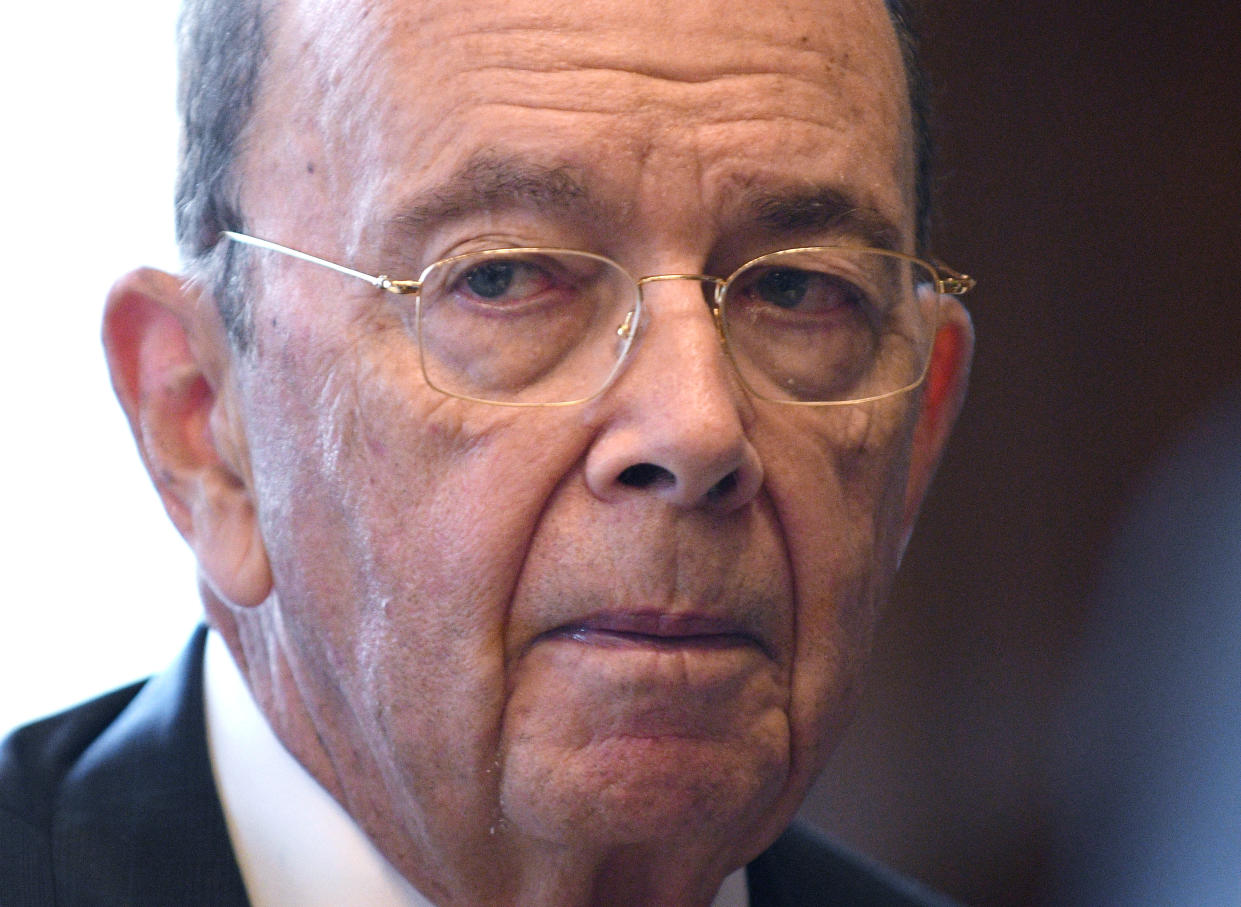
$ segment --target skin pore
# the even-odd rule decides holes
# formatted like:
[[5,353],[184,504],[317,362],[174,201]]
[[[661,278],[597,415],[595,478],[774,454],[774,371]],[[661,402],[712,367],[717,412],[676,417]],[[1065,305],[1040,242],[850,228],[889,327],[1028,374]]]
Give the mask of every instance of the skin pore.
[[[238,354],[197,286],[144,271],[117,285],[105,329],[115,379],[168,510],[197,553],[207,607],[284,746],[342,803],[399,871],[438,904],[709,903],[724,876],[759,853],[785,828],[851,714],[875,619],[962,395],[970,345],[968,321],[954,300],[925,301],[942,323],[927,387],[889,401],[852,407],[799,408],[753,400],[737,382],[696,283],[650,284],[636,349],[617,381],[594,401],[564,409],[506,409],[448,398],[425,387],[400,301],[353,280],[283,257],[253,258],[252,345]],[[728,273],[750,258],[781,248],[849,239],[913,251],[913,163],[902,68],[892,27],[879,0],[775,2],[757,16],[751,2],[438,2],[310,0],[277,7],[262,92],[244,142],[241,185],[247,232],[371,272],[410,277],[438,257],[499,246],[563,246],[609,255],[632,273]]]

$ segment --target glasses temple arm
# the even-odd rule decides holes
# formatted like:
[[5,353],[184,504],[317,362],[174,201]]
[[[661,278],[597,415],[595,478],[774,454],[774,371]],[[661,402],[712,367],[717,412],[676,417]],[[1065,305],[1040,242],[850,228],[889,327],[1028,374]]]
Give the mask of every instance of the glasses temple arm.
[[285,255],[313,264],[333,270],[337,272],[366,282],[378,288],[394,293],[403,294],[416,292],[419,287],[418,281],[392,281],[386,275],[374,276],[309,254],[301,251],[266,240],[233,231],[220,231],[219,236],[233,241]]

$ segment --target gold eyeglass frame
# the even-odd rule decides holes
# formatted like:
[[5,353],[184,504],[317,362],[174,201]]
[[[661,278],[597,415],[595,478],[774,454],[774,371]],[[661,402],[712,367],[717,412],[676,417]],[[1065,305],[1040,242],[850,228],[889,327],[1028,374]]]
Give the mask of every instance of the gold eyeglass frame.
[[[900,252],[868,247],[816,246],[778,250],[764,254],[742,265],[726,278],[703,274],[660,274],[635,278],[620,264],[605,256],[580,250],[546,247],[518,247],[482,250],[465,254],[471,256],[518,253],[537,254],[569,253],[605,263],[627,275],[637,290],[636,306],[626,316],[616,333],[624,340],[624,346],[613,367],[601,385],[592,394],[575,400],[533,403],[485,399],[449,391],[437,385],[426,372],[422,340],[418,338],[420,364],[424,379],[432,389],[447,396],[490,405],[517,407],[557,407],[581,405],[603,394],[613,382],[628,357],[642,313],[642,288],[651,283],[678,280],[689,280],[714,286],[713,298],[708,303],[718,335],[735,373],[748,392],[759,399],[786,405],[820,407],[864,404],[907,393],[924,382],[929,366],[929,355],[917,379],[899,388],[862,398],[826,401],[792,400],[765,395],[754,388],[735,360],[722,310],[723,293],[734,277],[759,260],[823,249],[842,248],[878,254],[919,266],[933,277],[937,294],[960,296],[974,288],[976,280],[937,261],[933,262]],[[335,271],[346,276],[358,279],[389,293],[418,296],[428,274],[434,269],[464,256],[453,256],[430,263],[414,280],[394,280],[385,275],[372,275],[276,242],[225,229],[218,236],[234,242],[273,252]]]

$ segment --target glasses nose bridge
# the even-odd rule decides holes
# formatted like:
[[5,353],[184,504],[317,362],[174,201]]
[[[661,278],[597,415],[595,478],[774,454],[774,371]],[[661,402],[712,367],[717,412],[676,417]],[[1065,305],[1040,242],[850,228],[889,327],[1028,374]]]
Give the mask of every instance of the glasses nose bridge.
[[635,280],[641,299],[645,300],[645,287],[650,284],[674,281],[691,281],[712,289],[710,296],[704,300],[712,314],[716,328],[722,340],[724,336],[721,320],[720,300],[727,281],[723,278],[712,275],[693,273],[673,273],[643,276]]
[[712,285],[717,293],[726,283],[725,279],[712,275],[689,273],[673,273],[671,274],[661,274],[644,276],[636,279],[635,282],[640,289],[651,283],[681,280],[693,281]]

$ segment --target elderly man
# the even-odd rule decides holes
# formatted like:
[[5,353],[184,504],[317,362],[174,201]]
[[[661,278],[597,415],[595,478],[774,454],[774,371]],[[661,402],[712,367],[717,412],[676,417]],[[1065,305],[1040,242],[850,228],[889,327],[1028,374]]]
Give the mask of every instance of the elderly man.
[[177,209],[188,277],[139,270],[121,279],[109,297],[103,334],[115,387],[168,513],[196,554],[208,625],[170,673],[18,733],[5,745],[0,802],[3,882],[18,903],[513,904],[903,903],[919,889],[843,855],[789,823],[852,712],[874,623],[964,392],[972,329],[955,296],[969,279],[918,260],[926,185],[906,26],[881,0],[658,0],[644,1],[194,0],[183,19],[184,162]]

